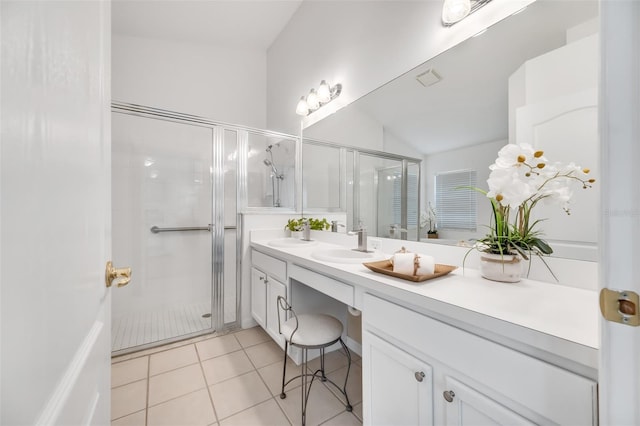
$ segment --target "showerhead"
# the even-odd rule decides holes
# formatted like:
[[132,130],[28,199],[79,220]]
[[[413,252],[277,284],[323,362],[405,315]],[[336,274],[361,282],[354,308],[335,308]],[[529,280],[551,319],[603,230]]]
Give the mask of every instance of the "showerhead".
[[264,166],[270,167],[273,173],[277,176],[278,174],[278,172],[274,164],[268,159],[264,159],[263,162],[266,165]]
[[272,177],[279,178],[277,179],[282,179],[284,178],[283,174],[280,174],[274,164],[268,159],[264,159],[263,162],[265,165],[266,166],[271,168],[272,172]]
[[265,151],[271,153],[271,150],[273,146],[272,144],[269,144],[266,149]]

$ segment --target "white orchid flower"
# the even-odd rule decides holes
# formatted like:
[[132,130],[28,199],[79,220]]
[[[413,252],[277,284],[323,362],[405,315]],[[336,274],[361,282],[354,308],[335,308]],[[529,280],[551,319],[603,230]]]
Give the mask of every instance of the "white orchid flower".
[[535,151],[531,145],[527,144],[507,144],[499,151],[498,156],[494,164],[490,166],[490,170],[503,169],[507,169],[513,167],[520,167],[524,162],[534,167],[541,163],[545,163],[548,161],[542,155],[542,151]]
[[489,189],[486,197],[493,198],[499,201],[501,205],[510,207],[515,209],[526,200],[536,193],[537,187],[531,180],[523,180],[516,169],[512,167],[509,169],[496,169],[492,171],[487,182]]

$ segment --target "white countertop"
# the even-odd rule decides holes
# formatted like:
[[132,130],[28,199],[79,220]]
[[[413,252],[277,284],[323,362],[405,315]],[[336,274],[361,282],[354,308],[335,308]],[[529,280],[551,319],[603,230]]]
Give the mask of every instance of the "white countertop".
[[366,291],[386,297],[456,326],[481,335],[491,334],[494,340],[504,339],[503,343],[516,349],[526,346],[549,356],[552,363],[555,357],[566,358],[592,369],[597,369],[597,350],[599,346],[598,317],[598,294],[594,291],[524,279],[517,283],[502,283],[483,279],[477,270],[460,268],[443,277],[416,283],[373,272],[361,264],[345,264],[320,261],[310,256],[314,250],[330,247],[343,246],[320,241],[312,247],[278,248],[269,245],[270,238],[265,238],[265,234],[257,233],[252,239],[252,247],[266,254],[270,254],[297,265],[335,278],[353,285],[364,291],[356,292],[356,308],[361,308],[362,294]]

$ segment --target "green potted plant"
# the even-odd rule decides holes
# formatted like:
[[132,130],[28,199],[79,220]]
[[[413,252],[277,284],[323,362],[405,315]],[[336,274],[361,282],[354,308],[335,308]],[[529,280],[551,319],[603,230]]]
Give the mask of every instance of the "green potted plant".
[[319,219],[309,218],[308,221],[309,221],[310,229],[313,230],[320,230],[320,231],[329,229],[331,225],[330,224],[326,219],[326,218]]
[[542,219],[532,220],[531,215],[534,208],[543,200],[561,205],[566,213],[570,214],[569,205],[575,184],[585,189],[590,188],[596,180],[587,176],[591,170],[573,164],[549,163],[542,151],[535,151],[529,144],[508,144],[499,151],[497,160],[490,167],[491,172],[488,180],[489,192],[478,188],[469,188],[484,194],[490,201],[493,215],[488,234],[477,242],[471,250],[476,249],[480,251],[482,276],[495,281],[516,282],[520,280],[521,268],[520,259],[530,260],[531,255],[538,255],[557,281],[557,279],[542,257],[553,253],[552,249],[542,237],[543,233],[538,227]]
[[303,225],[305,221],[308,221],[311,230],[328,230],[331,225],[325,218],[319,219],[300,217],[302,218],[297,219],[293,218],[288,220],[284,228],[287,234],[287,236],[291,236],[291,232],[298,232],[302,230]]
[[285,229],[289,232],[296,232],[301,230],[302,224],[302,219],[299,220],[295,219],[288,219],[286,226],[285,224]]

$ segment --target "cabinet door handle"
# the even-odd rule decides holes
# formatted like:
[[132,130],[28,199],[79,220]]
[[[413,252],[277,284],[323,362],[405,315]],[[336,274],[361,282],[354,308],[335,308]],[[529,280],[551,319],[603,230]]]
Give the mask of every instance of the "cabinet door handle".
[[415,378],[418,382],[422,382],[425,377],[425,373],[421,371],[417,372],[415,372]]
[[455,395],[454,391],[444,391],[443,394],[444,399],[448,402],[452,402],[455,396]]

